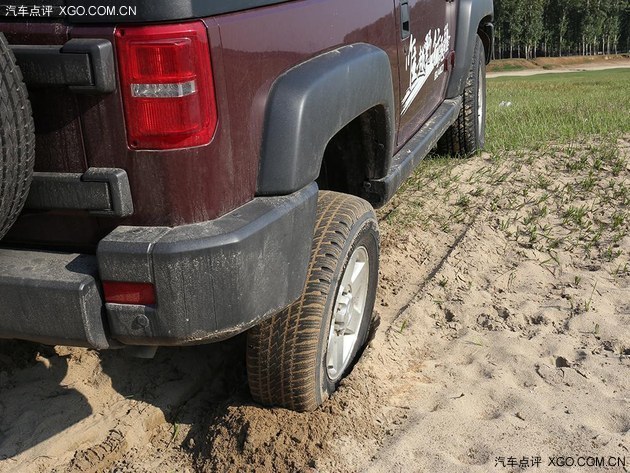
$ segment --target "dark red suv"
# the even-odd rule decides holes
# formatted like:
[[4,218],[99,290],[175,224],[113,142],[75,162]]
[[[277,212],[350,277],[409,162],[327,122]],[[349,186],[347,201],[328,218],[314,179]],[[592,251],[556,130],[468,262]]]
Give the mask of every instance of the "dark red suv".
[[430,149],[467,156],[483,147],[485,119],[485,67],[492,43],[493,0],[114,0],[103,6],[96,1],[43,0],[0,7],[0,75],[2,143],[0,170],[0,337],[105,349],[124,348],[147,356],[158,346],[208,343],[248,331],[247,361],[252,395],[261,403],[303,410],[315,409],[334,389],[366,342],[377,287],[379,248],[378,224],[373,209],[387,202]]

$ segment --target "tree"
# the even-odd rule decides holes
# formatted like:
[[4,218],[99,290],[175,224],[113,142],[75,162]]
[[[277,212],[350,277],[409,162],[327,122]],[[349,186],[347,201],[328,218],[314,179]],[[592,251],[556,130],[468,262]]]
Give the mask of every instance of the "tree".
[[538,54],[562,56],[568,54],[607,54],[630,51],[630,0],[495,0],[496,49],[499,57],[516,57],[535,58]]

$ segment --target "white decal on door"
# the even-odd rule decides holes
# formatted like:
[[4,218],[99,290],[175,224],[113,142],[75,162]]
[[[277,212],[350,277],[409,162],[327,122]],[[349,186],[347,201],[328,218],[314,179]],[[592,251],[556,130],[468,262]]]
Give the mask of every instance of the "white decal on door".
[[443,65],[449,51],[451,38],[448,23],[446,23],[443,34],[439,28],[428,32],[422,45],[418,47],[416,38],[412,35],[410,37],[409,49],[406,58],[406,69],[410,74],[409,88],[407,90],[402,101],[402,107],[401,116],[407,111],[438,65],[443,66],[433,74],[434,81],[438,79],[444,71]]

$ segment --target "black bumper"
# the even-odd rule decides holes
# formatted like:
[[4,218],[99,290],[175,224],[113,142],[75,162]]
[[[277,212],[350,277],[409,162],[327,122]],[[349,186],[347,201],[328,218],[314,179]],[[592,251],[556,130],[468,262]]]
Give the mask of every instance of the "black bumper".
[[[256,198],[249,203],[216,220],[177,227],[120,227],[100,242],[96,256],[0,249],[0,338],[26,339],[45,343],[107,348],[121,343],[131,345],[184,345],[221,340],[242,332],[295,301],[303,289],[310,252],[317,205],[317,186],[313,184],[289,196]],[[101,292],[100,280],[153,283],[158,301],[154,306],[104,304]]]

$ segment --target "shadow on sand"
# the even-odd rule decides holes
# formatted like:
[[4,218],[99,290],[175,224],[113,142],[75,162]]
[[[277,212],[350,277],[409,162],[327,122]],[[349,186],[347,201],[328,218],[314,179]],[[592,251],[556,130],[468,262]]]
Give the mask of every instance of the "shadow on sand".
[[107,416],[124,418],[128,409],[138,401],[157,407],[162,411],[167,422],[193,425],[201,419],[199,409],[183,408],[193,399],[196,406],[210,410],[234,397],[248,399],[244,358],[245,336],[240,336],[222,343],[192,347],[159,349],[154,359],[148,360],[129,357],[123,350],[96,352],[90,350],[57,348],[26,342],[0,340],[0,471],[18,467],[22,460],[28,462],[33,458],[52,455],[59,449],[63,454],[68,452],[63,435],[76,435],[72,429],[82,431],[77,425],[83,422],[86,430],[101,418]]

